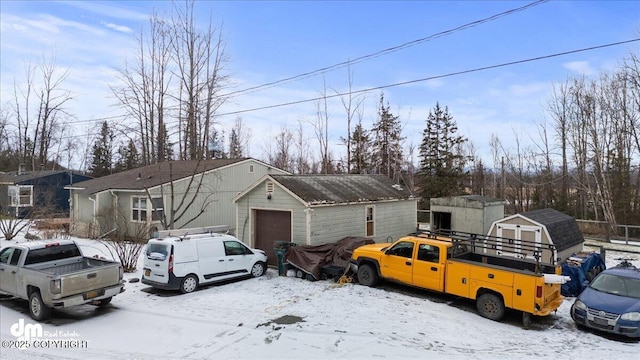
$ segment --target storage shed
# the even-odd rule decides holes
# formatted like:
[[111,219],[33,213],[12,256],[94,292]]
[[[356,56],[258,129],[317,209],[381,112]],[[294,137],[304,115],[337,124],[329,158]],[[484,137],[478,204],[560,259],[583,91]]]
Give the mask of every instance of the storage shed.
[[[488,235],[519,240],[534,241],[542,247],[541,262],[553,265],[560,264],[574,253],[582,251],[584,239],[574,218],[551,208],[546,208],[513,215],[504,218],[495,222],[492,226]],[[533,255],[516,252],[511,254],[515,257],[534,259]],[[554,245],[556,254],[551,253],[546,245]],[[497,252],[502,251],[498,247]]]
[[270,264],[274,264],[276,259],[273,249],[276,241],[292,242],[301,245],[318,245],[337,241],[347,236],[368,237],[377,242],[390,242],[415,230],[417,222],[417,202],[408,189],[396,184],[385,175],[362,175],[342,174],[340,175],[267,175],[234,198],[237,213],[236,236],[243,241],[267,252]]
[[430,221],[432,230],[452,230],[462,232],[481,234],[487,234],[494,221],[504,217],[504,200],[477,195],[458,196],[437,198],[430,199]]

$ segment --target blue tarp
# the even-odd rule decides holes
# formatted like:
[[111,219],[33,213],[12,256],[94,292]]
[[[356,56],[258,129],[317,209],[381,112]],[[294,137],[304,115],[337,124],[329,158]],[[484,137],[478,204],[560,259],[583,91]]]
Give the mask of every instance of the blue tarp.
[[606,268],[606,266],[600,254],[593,252],[591,253],[583,253],[573,254],[562,266],[562,275],[571,277],[571,280],[561,286],[561,293],[563,296],[574,297],[580,294],[586,287],[593,277]]

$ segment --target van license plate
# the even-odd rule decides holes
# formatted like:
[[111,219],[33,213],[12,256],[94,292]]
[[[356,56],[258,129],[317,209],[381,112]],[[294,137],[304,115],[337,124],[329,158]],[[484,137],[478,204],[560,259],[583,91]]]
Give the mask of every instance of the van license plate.
[[91,292],[87,292],[85,296],[86,299],[89,299],[97,297],[99,295],[99,291],[89,291]]
[[150,277],[151,272],[150,269],[146,269],[144,274],[146,278],[147,277]]

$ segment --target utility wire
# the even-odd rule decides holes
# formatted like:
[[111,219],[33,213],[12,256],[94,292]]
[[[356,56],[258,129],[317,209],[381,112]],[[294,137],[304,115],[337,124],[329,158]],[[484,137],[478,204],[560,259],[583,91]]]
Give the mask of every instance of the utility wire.
[[296,80],[311,77],[318,74],[322,74],[327,72],[345,67],[349,65],[359,63],[370,59],[375,58],[407,48],[441,37],[442,37],[498,19],[530,8],[547,2],[550,0],[539,0],[523,6],[500,13],[447,30],[439,32],[429,36],[408,42],[369,54],[358,57],[354,59],[341,62],[337,64],[325,67],[286,78],[263,84],[235,91],[222,95],[225,97],[247,93],[254,92],[261,89],[271,87],[277,84],[286,83]]
[[[254,108],[241,110],[219,114],[216,114],[217,117],[244,113],[293,105],[337,97],[352,94],[366,93],[371,91],[394,87],[421,82],[455,76],[509,66],[542,60],[572,54],[606,48],[630,43],[640,41],[640,38],[633,39],[600,45],[557,53],[519,60],[481,67],[428,77],[385,85],[358,90],[319,97],[277,104]],[[70,135],[59,138],[62,139],[77,137],[77,135]],[[93,135],[89,133],[85,136]]]
[[471,73],[525,63],[577,53],[600,49],[640,41],[640,37],[639,38],[623,41],[573,50],[514,61],[471,69],[454,72],[446,74],[417,79],[385,85],[347,92],[339,93],[308,99],[289,102],[248,109],[218,114],[215,116],[221,116],[232,115],[262,110],[293,105],[338,97],[350,94],[366,93],[371,91],[411,84],[431,80],[444,78]]
[[[520,12],[547,2],[550,0],[538,0],[531,3],[481,19],[464,24],[454,28],[436,33],[429,36],[411,41],[352,59],[336,64],[275,81],[231,92],[221,95],[221,97],[235,97],[239,95],[255,92],[259,90],[272,87],[278,84],[293,82],[295,80],[305,79],[313,76],[346,67],[352,64],[356,64],[370,59],[375,58],[407,48],[438,38],[450,35],[454,33],[505,17],[515,13]],[[127,113],[122,115],[100,118],[70,121],[66,122],[68,124],[86,123],[126,117]]]

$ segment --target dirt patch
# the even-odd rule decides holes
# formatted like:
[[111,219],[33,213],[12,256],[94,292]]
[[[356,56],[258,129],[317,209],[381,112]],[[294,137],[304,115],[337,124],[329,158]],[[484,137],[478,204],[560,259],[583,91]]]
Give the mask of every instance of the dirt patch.
[[264,323],[259,324],[255,327],[268,326],[272,324],[283,325],[297,324],[296,323],[304,322],[304,319],[301,317],[293,315],[285,315],[280,317]]

